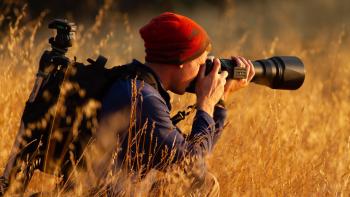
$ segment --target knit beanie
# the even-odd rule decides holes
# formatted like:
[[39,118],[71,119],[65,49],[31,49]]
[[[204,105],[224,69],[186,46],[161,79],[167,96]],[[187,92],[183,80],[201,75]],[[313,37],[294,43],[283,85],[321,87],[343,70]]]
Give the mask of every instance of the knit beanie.
[[154,18],[139,31],[144,43],[146,55],[146,62],[155,63],[174,64],[179,65],[199,57],[207,48],[210,42],[209,38],[205,30],[199,25],[189,18],[181,15],[169,12],[166,12]]

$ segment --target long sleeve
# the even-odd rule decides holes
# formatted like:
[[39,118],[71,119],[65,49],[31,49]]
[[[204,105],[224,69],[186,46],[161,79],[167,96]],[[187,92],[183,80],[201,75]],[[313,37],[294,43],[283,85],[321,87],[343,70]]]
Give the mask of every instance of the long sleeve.
[[[214,145],[221,133],[226,115],[226,110],[221,108],[214,111],[214,118],[210,117],[205,111],[198,110],[194,119],[190,135],[186,139],[182,134],[180,130],[171,123],[169,108],[164,100],[154,88],[146,83],[137,96],[134,111],[136,122],[132,129],[129,128],[127,139],[123,140],[121,153],[118,160],[125,162],[127,157],[132,168],[142,168],[142,171],[147,171],[152,168],[162,169],[170,164],[174,163],[181,160],[187,156],[203,157],[206,153],[211,151]],[[121,109],[117,105],[126,104],[125,101],[132,98],[130,82],[126,84],[124,82],[115,85],[107,95],[103,107],[102,114],[106,112],[110,113],[114,110]],[[128,97],[128,99],[122,98],[121,94]],[[128,104],[132,106],[133,102]]]

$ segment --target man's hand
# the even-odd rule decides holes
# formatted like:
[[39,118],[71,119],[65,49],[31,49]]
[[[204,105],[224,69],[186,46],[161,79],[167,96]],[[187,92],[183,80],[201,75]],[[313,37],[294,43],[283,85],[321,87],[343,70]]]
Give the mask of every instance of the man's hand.
[[236,61],[238,66],[242,67],[247,69],[247,78],[245,79],[236,80],[230,79],[226,82],[226,78],[228,75],[227,71],[223,71],[219,75],[218,72],[221,66],[219,59],[215,58],[214,63],[213,70],[205,77],[205,65],[201,65],[196,84],[197,106],[200,109],[207,112],[209,115],[213,116],[214,107],[218,102],[221,98],[222,100],[226,100],[231,92],[234,92],[245,87],[247,87],[250,82],[254,76],[255,72],[254,67],[251,61],[246,59],[242,57],[232,57],[233,60]]
[[234,80],[231,79],[227,80],[227,81],[224,88],[224,93],[222,97],[223,100],[226,100],[231,92],[234,92],[242,88],[247,87],[250,82],[254,76],[255,74],[254,66],[250,60],[246,60],[245,58],[237,56],[238,57],[232,57],[232,60],[236,61],[237,65],[240,67],[246,68],[247,70],[247,77],[246,79]]
[[212,70],[206,77],[205,74],[205,65],[201,65],[197,79],[196,86],[197,105],[198,109],[200,109],[206,112],[211,116],[213,116],[214,107],[223,95],[224,93],[226,81],[226,77],[228,76],[228,72],[224,71],[219,74],[218,73],[221,66],[219,59],[215,58],[214,61],[214,65]]

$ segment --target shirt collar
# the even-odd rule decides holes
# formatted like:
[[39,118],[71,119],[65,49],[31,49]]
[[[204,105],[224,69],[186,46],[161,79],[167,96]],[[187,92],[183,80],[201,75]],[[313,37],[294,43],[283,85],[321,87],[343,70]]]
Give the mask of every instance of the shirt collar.
[[171,109],[170,97],[169,95],[165,89],[162,83],[161,82],[160,78],[158,76],[151,68],[135,59],[134,58],[132,64],[136,65],[141,67],[147,71],[152,74],[152,75],[155,79],[157,84],[156,83],[157,87],[156,88],[162,97],[165,101],[170,111]]

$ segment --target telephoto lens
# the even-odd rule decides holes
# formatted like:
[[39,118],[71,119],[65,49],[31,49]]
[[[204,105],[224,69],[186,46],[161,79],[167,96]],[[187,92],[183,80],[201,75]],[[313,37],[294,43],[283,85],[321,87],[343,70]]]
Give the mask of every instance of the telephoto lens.
[[[301,87],[304,81],[305,77],[305,71],[303,62],[297,57],[293,56],[276,56],[266,59],[252,61],[255,71],[255,75],[251,82],[269,87],[273,89],[290,90],[295,90]],[[247,72],[245,68],[238,67],[237,63],[231,59],[220,59],[221,65],[220,71],[227,71],[228,75],[227,79],[243,79],[247,77]],[[213,61],[208,59],[206,62],[206,75],[212,70],[213,66]],[[185,91],[193,93],[195,92],[195,79]]]

